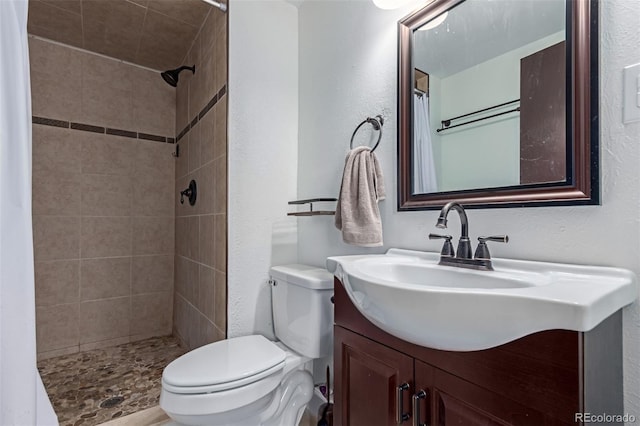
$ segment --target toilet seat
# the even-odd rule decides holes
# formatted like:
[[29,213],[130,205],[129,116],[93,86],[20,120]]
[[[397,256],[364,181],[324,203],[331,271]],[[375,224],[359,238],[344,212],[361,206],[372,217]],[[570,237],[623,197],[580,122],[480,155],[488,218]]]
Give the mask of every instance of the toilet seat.
[[259,335],[251,335],[224,340],[203,346],[180,357],[168,365],[163,372],[162,381],[163,388],[172,393],[185,394],[195,394],[220,392],[245,386],[280,372],[285,366],[286,353],[274,343]]

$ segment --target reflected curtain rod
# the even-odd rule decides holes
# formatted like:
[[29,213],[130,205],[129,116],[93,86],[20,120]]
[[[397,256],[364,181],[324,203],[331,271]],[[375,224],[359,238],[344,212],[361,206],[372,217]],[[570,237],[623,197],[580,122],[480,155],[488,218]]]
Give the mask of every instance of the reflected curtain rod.
[[441,128],[436,130],[438,133],[442,131],[466,125],[491,118],[499,116],[513,112],[519,112],[520,108],[519,106],[513,109],[495,114],[476,119],[455,125],[451,125],[451,121],[457,120],[463,118],[498,108],[511,104],[515,103],[520,101],[520,99],[516,99],[511,101],[503,103],[479,110],[471,112],[466,114],[441,121]]
[[204,2],[212,6],[216,7],[222,11],[222,12],[226,12],[227,10],[227,5],[224,3],[212,0],[201,0]]

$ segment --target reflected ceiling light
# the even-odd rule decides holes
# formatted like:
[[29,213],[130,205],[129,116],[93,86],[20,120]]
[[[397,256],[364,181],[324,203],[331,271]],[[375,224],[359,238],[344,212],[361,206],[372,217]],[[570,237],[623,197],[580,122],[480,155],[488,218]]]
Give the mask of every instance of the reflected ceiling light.
[[418,31],[424,31],[428,30],[433,29],[440,25],[445,21],[448,16],[448,11],[447,11],[427,23],[419,28]]
[[373,2],[378,8],[388,10],[396,9],[401,7],[411,2],[416,1],[414,0],[373,0]]

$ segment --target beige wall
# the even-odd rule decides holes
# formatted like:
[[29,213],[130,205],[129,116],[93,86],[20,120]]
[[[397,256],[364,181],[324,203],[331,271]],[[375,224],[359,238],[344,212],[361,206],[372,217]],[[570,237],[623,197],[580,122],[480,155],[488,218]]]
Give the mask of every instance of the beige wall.
[[195,205],[176,203],[176,242],[174,310],[174,331],[189,348],[194,348],[226,337],[226,214],[227,194],[227,104],[226,88],[227,74],[227,15],[213,8],[187,56],[188,65],[195,64],[197,72],[193,75],[187,71],[181,74],[177,90],[176,129],[179,137],[180,157],[176,165],[176,193],[188,187],[190,180],[195,179],[198,186],[198,198]]
[[[172,333],[174,232],[174,144],[145,140],[150,138],[166,140],[175,136],[175,91],[154,72],[106,58],[30,37],[30,52],[34,124],[33,129],[33,197],[37,335],[38,355],[42,358]],[[74,129],[74,122],[101,128],[102,133]],[[127,134],[126,138],[107,133]]]

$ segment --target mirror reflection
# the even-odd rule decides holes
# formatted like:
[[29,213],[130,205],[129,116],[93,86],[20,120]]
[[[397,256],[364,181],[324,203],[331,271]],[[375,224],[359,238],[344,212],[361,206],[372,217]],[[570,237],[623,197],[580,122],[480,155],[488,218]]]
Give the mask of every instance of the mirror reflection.
[[567,163],[566,98],[567,69],[565,0],[467,0],[413,30],[412,53],[414,94],[413,99],[412,194],[417,194],[559,182],[565,182],[571,174]]

